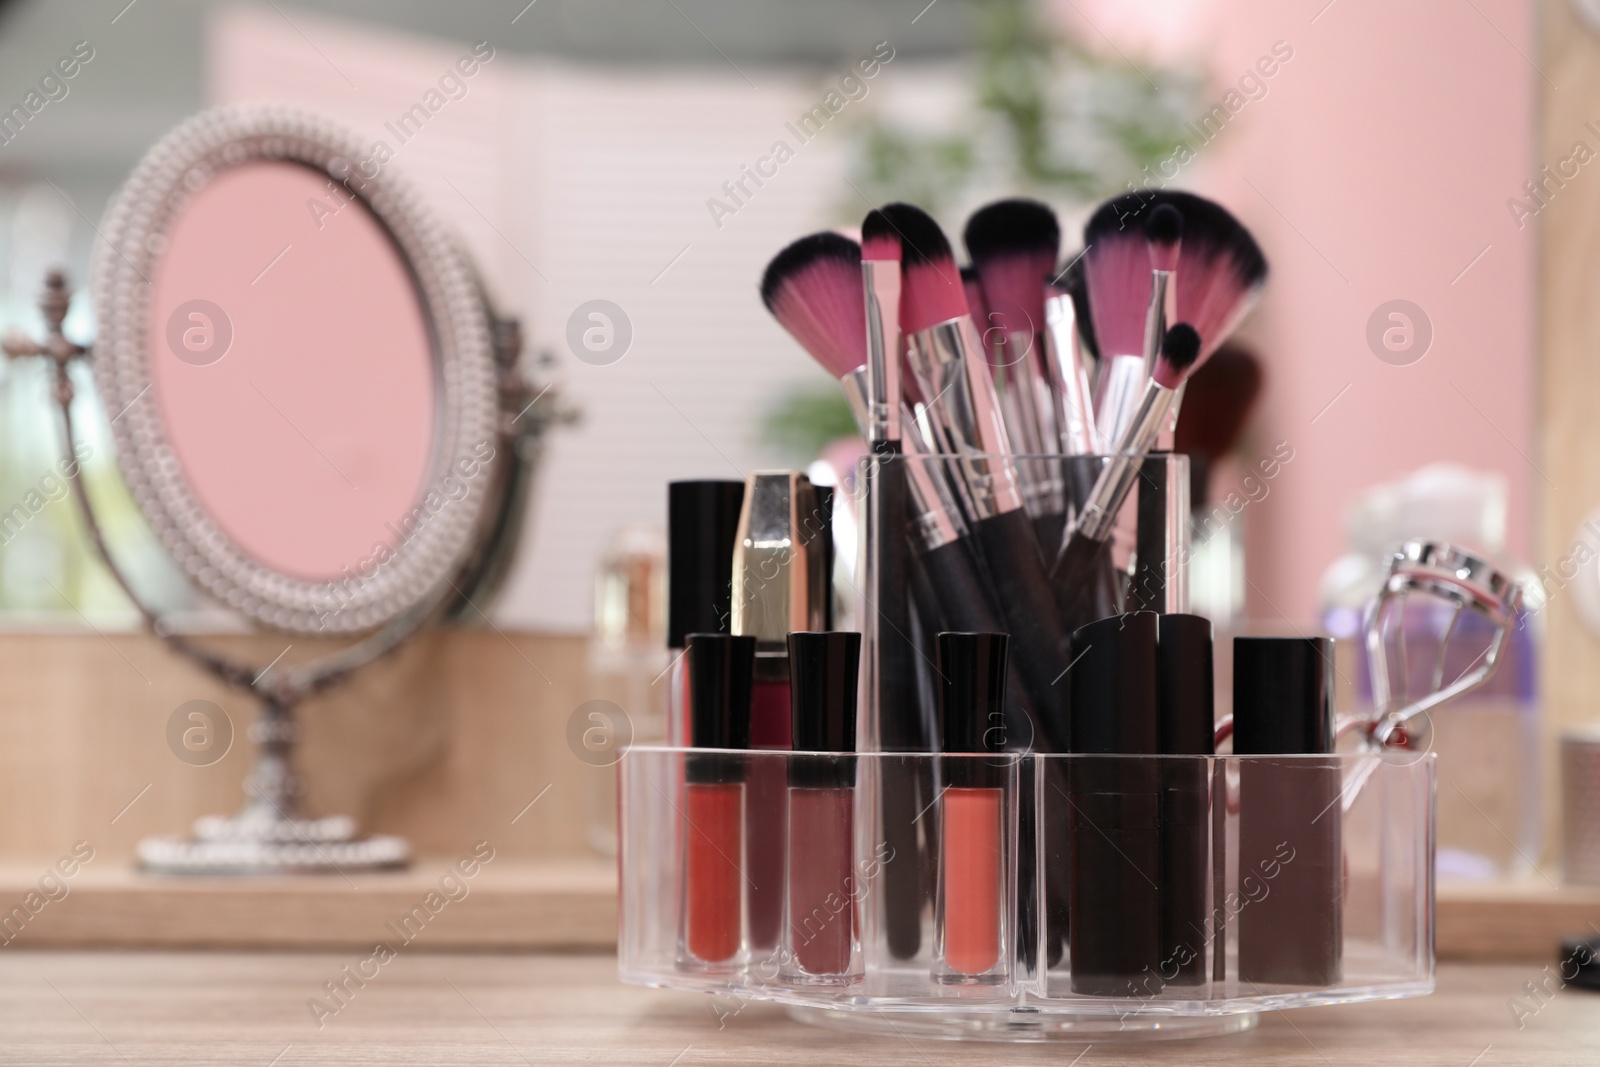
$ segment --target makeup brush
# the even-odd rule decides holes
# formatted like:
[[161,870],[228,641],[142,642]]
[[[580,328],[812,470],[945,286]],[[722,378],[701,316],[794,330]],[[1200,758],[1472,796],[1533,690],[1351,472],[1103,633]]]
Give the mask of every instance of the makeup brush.
[[1012,654],[1029,704],[1038,716],[1038,745],[1065,752],[1066,736],[1062,689],[1052,684],[1066,667],[1067,634],[1059,625],[1034,529],[1024,509],[1008,441],[996,404],[993,387],[947,239],[932,218],[913,207],[898,221],[903,239],[903,295],[901,317],[912,365],[924,395],[935,398],[928,407],[942,428],[971,502],[970,534],[991,578],[995,601],[1013,641]]
[[[979,279],[989,319],[1002,336],[1003,394],[1013,448],[1032,457],[1056,453],[1060,448],[1055,395],[1052,391],[1044,338],[1048,327],[1043,280],[1052,272],[1059,252],[1060,230],[1053,210],[1035,200],[1007,199],[984,206],[969,219],[962,236]],[[1058,463],[1036,458],[1023,466],[1033,494],[1030,510],[1040,531],[1042,545],[1058,543],[1065,506]]]
[[[1099,375],[1097,383],[1095,416],[1103,444],[1108,448],[1122,436],[1151,368],[1145,359],[1148,312],[1151,304],[1152,274],[1150,243],[1144,232],[1150,217],[1136,193],[1110,200],[1092,214],[1084,229],[1085,251],[1081,261],[1094,335],[1099,347]],[[1125,203],[1135,201],[1135,210]]]
[[1117,514],[1140,475],[1142,455],[1150,449],[1169,413],[1177,391],[1203,357],[1201,336],[1187,323],[1178,323],[1168,330],[1153,372],[1139,403],[1100,474],[1085,506],[1077,515],[1051,571],[1058,595],[1068,603],[1064,607],[1065,624],[1076,627],[1096,620],[1117,597],[1107,583],[1115,580],[1108,549]]
[[1204,198],[1185,192],[1162,191],[1157,194],[1158,202],[1172,206],[1183,216],[1182,247],[1176,269],[1176,318],[1193,326],[1203,340],[1202,361],[1224,344],[1259,298],[1268,277],[1268,263],[1250,232],[1225,208]]
[[834,232],[822,232],[800,238],[784,248],[771,260],[762,276],[760,290],[763,303],[783,327],[833,376],[841,379],[868,362],[865,307],[861,271],[861,248],[855,241]]
[[[868,632],[878,652],[867,675],[871,696],[864,739],[887,751],[931,751],[916,701],[915,650],[912,642],[903,538],[907,529],[906,468],[900,454],[900,397],[892,397],[893,417],[878,405],[877,390],[898,388],[898,240],[877,211],[864,229],[871,252],[838,234],[824,232],[799,239],[780,252],[767,267],[761,283],[762,300],[777,319],[822,366],[839,378],[861,430],[873,443],[875,458],[868,475],[866,520],[873,531],[867,542],[881,547],[868,566],[863,586]],[[920,949],[924,861],[919,859],[917,815],[931,800],[932,780],[914,761],[883,763],[882,800],[885,843],[905,860],[885,871],[886,915],[886,934],[891,954],[900,960],[915,957]],[[894,261],[863,259],[864,254],[882,255],[892,248]]]

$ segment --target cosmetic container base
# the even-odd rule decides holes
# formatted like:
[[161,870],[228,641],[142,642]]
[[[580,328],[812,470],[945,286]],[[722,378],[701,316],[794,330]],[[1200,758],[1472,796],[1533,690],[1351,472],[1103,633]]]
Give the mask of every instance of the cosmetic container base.
[[867,1011],[813,1007],[790,1006],[787,1013],[797,1021],[833,1030],[907,1038],[1012,1043],[1153,1041],[1223,1036],[1248,1031],[1258,1024],[1259,1014],[1247,1013],[1201,1017],[1172,1016],[1139,1011],[1073,1016],[1050,1014],[1025,1008],[1004,1012],[916,1011],[875,1010]]

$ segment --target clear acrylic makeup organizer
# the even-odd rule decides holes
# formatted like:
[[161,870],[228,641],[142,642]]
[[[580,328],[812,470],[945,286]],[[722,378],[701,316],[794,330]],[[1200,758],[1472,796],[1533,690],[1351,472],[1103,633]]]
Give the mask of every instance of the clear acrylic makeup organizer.
[[[1321,756],[1117,756],[1017,754],[978,756],[862,751],[856,758],[852,862],[830,907],[803,912],[786,900],[783,938],[776,944],[752,944],[748,919],[753,895],[786,891],[754,885],[739,850],[723,840],[724,859],[739,873],[738,951],[711,966],[686,952],[685,848],[699,830],[685,811],[686,760],[706,752],[667,747],[631,747],[619,767],[619,975],[627,983],[709,993],[712,1014],[733,1013],[746,999],[784,1004],[796,1018],[833,1028],[945,1038],[1020,1042],[1195,1037],[1239,1032],[1253,1026],[1261,1012],[1282,1008],[1427,995],[1434,987],[1434,755],[1368,747]],[[1155,957],[1134,958],[1093,984],[1094,993],[1075,992],[1067,930],[1053,901],[1071,900],[1070,882],[1100,875],[1071,867],[1070,783],[1119,764],[1131,773],[1190,783],[1192,813],[1182,838],[1193,862],[1179,881],[1140,861],[1119,873],[1140,893],[1138,877],[1187,902],[1192,936],[1174,939],[1163,929]],[[995,969],[981,980],[963,981],[940,965],[943,779],[953,761],[984,761],[1001,790]],[[1260,964],[1261,945],[1287,927],[1281,907],[1318,862],[1333,872],[1325,894],[1336,934],[1306,948],[1325,959],[1320,974],[1276,973]],[[858,941],[847,978],[799,974],[794,944],[848,914]],[[907,832],[885,833],[882,785],[886,776],[922,783],[911,856],[895,855],[889,836],[906,848]],[[1188,524],[1144,512],[1165,526],[1167,610],[1183,610]],[[760,751],[723,754],[754,775],[786,776],[790,767],[838,758],[817,754]],[[1286,796],[1304,798],[1303,814],[1273,856],[1262,853],[1261,818]],[[1127,501],[1115,537],[1116,566],[1135,575],[1138,504]],[[863,528],[861,588],[883,549],[869,499],[858,499]],[[1172,514],[1188,512],[1183,462],[1165,457]],[[864,694],[877,669],[877,644],[865,611]],[[876,737],[874,708],[863,702],[863,749]],[[950,456],[923,456],[900,461],[948,471]],[[1274,795],[1248,785],[1275,775]],[[1131,923],[1147,936],[1151,913],[1143,912]],[[1080,922],[1106,920],[1084,904]],[[1081,834],[1098,827],[1087,814]]]

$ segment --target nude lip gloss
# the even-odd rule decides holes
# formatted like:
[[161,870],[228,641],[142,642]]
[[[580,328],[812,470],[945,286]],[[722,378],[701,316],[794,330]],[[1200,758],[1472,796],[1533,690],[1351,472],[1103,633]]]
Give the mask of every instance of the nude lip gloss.
[[[1248,983],[1325,987],[1341,981],[1343,928],[1341,812],[1341,762],[1334,753],[1334,641],[1327,637],[1236,637],[1234,641],[1234,752],[1239,758],[1239,883],[1248,903],[1238,911],[1238,975]],[[1264,896],[1252,897],[1247,878],[1265,886]]]
[[[680,965],[686,969],[717,969],[738,957],[742,943],[743,829],[745,758],[725,752],[686,755],[683,818],[685,900]],[[741,750],[749,747],[752,672],[756,639],[719,634],[690,634],[687,643],[691,742],[694,749]]]
[[788,770],[788,881],[785,974],[799,983],[845,984],[863,974],[857,918],[860,894],[853,865],[853,826],[855,809],[857,689],[862,635],[851,632],[799,632],[790,634],[792,749]]
[[[807,476],[795,471],[756,471],[747,477],[734,551],[732,574],[731,632],[756,639],[750,746],[762,750],[787,750],[791,742],[788,633],[826,630],[828,512],[822,507]],[[746,875],[748,882],[748,936],[751,952],[766,953],[779,948],[783,924],[787,812],[787,787],[782,759],[765,759],[753,761],[746,782]]]
[[[1005,803],[1006,776],[1004,711],[1008,635],[1001,633],[945,633],[937,637],[942,742],[941,842],[933,975],[941,983],[996,984],[1008,980],[1010,948],[1006,918],[1008,849]],[[975,758],[972,754],[993,754],[990,759]]]

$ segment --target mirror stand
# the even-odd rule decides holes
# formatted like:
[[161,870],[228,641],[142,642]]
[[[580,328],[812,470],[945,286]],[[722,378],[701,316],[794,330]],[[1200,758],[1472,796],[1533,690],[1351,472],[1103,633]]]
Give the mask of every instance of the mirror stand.
[[406,839],[391,834],[357,838],[355,821],[346,815],[311,819],[304,817],[299,801],[304,788],[294,766],[293,753],[298,736],[293,704],[268,695],[261,700],[261,715],[248,732],[257,749],[256,764],[243,785],[248,800],[234,816],[206,816],[195,821],[192,838],[152,837],[138,843],[140,867],[158,873],[266,873],[274,871],[363,870],[403,867],[410,858]]
[[[315,662],[257,671],[212,652],[174,630],[139,597],[109,551],[81,476],[69,479],[96,552],[152,631],[174,649],[232,688],[251,693],[261,702],[260,716],[248,733],[258,752],[255,767],[245,781],[246,805],[234,816],[204,816],[195,822],[193,838],[153,837],[139,842],[139,866],[152,872],[176,874],[256,874],[402,867],[409,861],[409,846],[403,837],[384,835],[358,838],[356,821],[347,816],[304,818],[300,804],[302,783],[294,767],[293,752],[299,734],[293,711],[303,699],[333,686],[352,672],[394,650],[449,601],[446,595],[424,602],[354,644]],[[39,304],[47,329],[45,342],[9,335],[2,344],[8,358],[48,357],[55,369],[53,398],[60,413],[65,456],[74,456],[75,434],[71,411],[74,394],[69,371],[75,361],[91,358],[90,350],[67,339],[61,330],[71,299],[64,272],[52,270]],[[474,557],[445,589],[452,593],[479,562]]]

